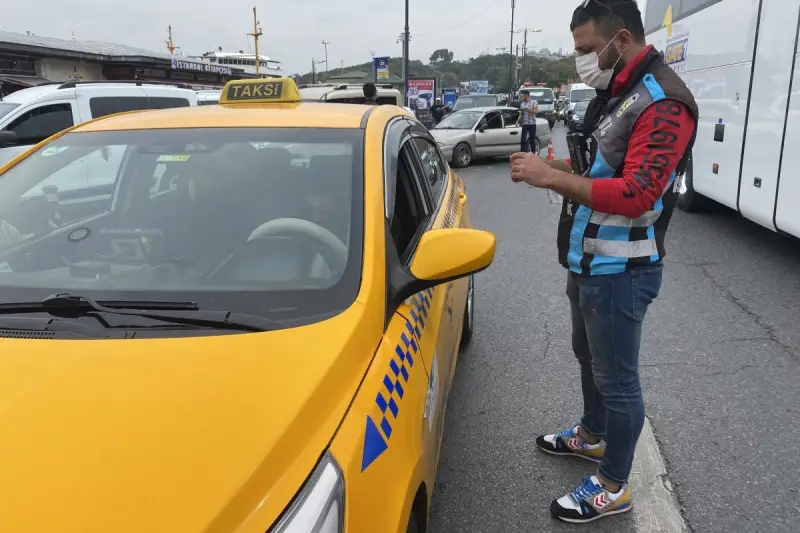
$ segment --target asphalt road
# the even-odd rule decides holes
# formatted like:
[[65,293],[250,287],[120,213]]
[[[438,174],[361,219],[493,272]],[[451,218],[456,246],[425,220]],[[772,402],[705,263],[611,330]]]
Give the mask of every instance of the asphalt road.
[[[665,276],[661,294],[648,313],[640,361],[647,411],[686,523],[693,532],[795,532],[800,521],[800,314],[800,241],[778,236],[723,209],[696,216],[677,211],[669,229]],[[495,232],[499,242],[494,265],[476,279],[476,333],[472,345],[462,353],[448,405],[445,437],[432,510],[432,533],[493,533],[573,531],[582,527],[553,522],[548,513],[549,501],[570,491],[593,466],[573,459],[546,456],[535,449],[536,435],[561,429],[578,420],[581,402],[578,366],[571,352],[567,302],[564,294],[566,273],[557,263],[555,237],[559,207],[546,192],[510,182],[508,162],[494,160],[459,172],[466,182],[474,226]],[[640,533],[632,516],[611,517],[582,528],[603,532]],[[557,157],[567,156],[562,129],[558,127],[555,141]]]

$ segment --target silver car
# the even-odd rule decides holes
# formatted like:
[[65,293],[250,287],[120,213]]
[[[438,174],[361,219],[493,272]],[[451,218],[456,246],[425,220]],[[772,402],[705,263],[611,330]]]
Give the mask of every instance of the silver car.
[[[521,127],[517,126],[520,110],[512,107],[483,107],[467,109],[453,113],[444,118],[431,132],[446,159],[450,161],[453,167],[460,168],[469,166],[475,158],[506,157],[520,151],[521,137]],[[534,153],[538,153],[553,138],[547,119],[537,118],[536,138],[532,141]]]

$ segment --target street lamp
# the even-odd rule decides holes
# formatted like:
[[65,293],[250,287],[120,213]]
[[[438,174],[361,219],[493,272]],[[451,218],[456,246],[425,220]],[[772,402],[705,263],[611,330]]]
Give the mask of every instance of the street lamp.
[[332,43],[323,39],[322,41],[325,51],[325,72],[327,76],[328,68],[328,54],[327,45]]

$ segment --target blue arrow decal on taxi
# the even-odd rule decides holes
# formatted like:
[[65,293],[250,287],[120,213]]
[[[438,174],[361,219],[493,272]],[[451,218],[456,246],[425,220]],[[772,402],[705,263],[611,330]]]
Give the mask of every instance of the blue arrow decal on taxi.
[[388,449],[393,429],[392,424],[399,416],[406,385],[410,377],[409,370],[413,368],[419,348],[415,336],[421,340],[425,322],[434,292],[432,288],[414,296],[411,313],[413,323],[406,321],[406,331],[400,334],[400,340],[395,348],[395,356],[390,359],[387,371],[383,378],[381,390],[376,395],[375,403],[381,411],[380,422],[376,423],[372,416],[367,415],[365,428],[361,470],[363,472]]

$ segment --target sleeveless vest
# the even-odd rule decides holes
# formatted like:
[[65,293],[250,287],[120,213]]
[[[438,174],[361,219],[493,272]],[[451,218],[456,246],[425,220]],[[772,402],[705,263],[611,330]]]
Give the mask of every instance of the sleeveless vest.
[[[684,171],[695,140],[697,127],[676,170],[671,176],[662,196],[651,209],[637,219],[599,212],[565,198],[559,223],[558,238],[559,262],[578,275],[604,275],[620,273],[644,265],[658,263],[665,257],[664,238],[677,198],[674,188],[676,176]],[[586,176],[595,179],[621,179],[628,146],[636,120],[652,105],[671,106],[670,99],[687,105],[697,124],[698,109],[693,96],[679,76],[665,64],[660,53],[652,48],[635,70],[627,87],[620,95],[606,100],[602,112],[595,113],[595,120],[587,126],[587,150],[590,154],[590,169]]]

